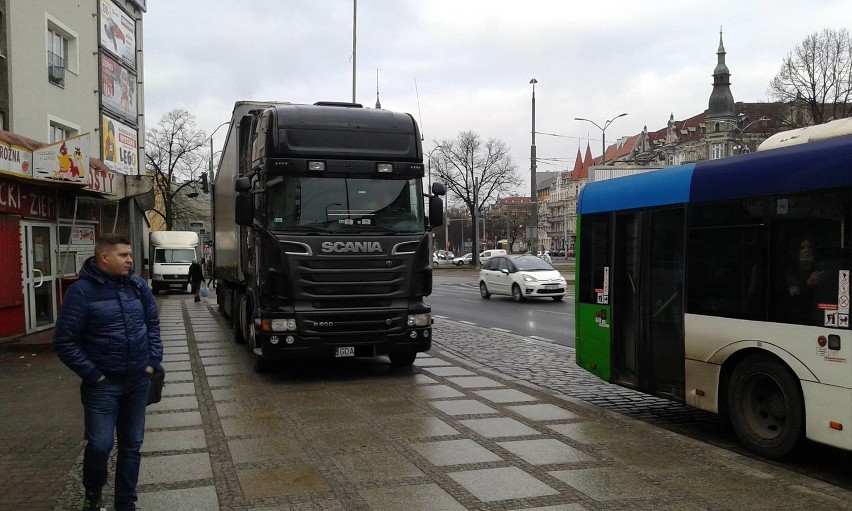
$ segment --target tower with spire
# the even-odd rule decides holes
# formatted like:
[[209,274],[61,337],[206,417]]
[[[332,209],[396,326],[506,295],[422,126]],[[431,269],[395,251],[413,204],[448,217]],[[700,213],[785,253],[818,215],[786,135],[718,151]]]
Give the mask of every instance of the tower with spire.
[[730,72],[726,64],[725,59],[726,54],[723,43],[721,26],[719,45],[717,52],[717,64],[713,73],[713,89],[709,99],[709,107],[707,113],[707,118],[727,118],[732,119],[736,117],[735,106],[735,102],[730,87]]

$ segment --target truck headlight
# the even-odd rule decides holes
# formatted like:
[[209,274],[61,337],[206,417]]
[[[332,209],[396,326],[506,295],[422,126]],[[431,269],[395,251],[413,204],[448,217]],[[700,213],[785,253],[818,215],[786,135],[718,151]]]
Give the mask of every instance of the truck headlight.
[[152,276],[152,279],[155,280],[161,280],[163,279],[163,275],[162,274],[158,274],[154,273]]
[[282,318],[280,319],[262,320],[262,326],[264,331],[281,331],[285,332],[290,331],[296,331],[296,324],[295,319],[291,318]]
[[412,327],[418,327],[429,326],[431,323],[431,312],[426,314],[420,314],[408,315],[407,320],[407,326]]

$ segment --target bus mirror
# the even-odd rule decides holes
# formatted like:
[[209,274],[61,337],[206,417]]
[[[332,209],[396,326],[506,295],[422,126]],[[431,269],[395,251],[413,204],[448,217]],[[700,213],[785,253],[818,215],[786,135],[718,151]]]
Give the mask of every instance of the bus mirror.
[[235,191],[238,193],[247,192],[251,190],[251,181],[249,177],[241,177],[236,180],[235,185]]
[[253,196],[247,193],[237,194],[235,202],[235,209],[234,211],[236,224],[245,226],[252,225],[253,215]]
[[442,196],[446,195],[446,191],[444,183],[436,182],[431,184],[431,191],[432,195],[438,196]]
[[[429,200],[429,223],[432,228],[443,225],[444,220],[443,215],[443,201],[439,196],[433,195]],[[433,191],[434,189],[434,183],[433,185]],[[442,189],[443,185],[441,185]]]

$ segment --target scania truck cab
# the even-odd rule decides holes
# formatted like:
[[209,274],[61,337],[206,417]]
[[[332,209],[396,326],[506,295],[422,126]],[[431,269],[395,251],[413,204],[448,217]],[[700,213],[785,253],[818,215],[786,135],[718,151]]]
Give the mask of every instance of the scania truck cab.
[[219,308],[231,317],[237,342],[247,342],[258,371],[267,370],[271,360],[335,357],[371,357],[387,355],[393,365],[407,366],[431,347],[432,325],[431,307],[423,300],[432,292],[431,229],[442,224],[444,185],[436,182],[427,193],[423,192],[424,165],[419,130],[411,115],[341,103],[298,104],[237,102],[214,186],[214,256]]

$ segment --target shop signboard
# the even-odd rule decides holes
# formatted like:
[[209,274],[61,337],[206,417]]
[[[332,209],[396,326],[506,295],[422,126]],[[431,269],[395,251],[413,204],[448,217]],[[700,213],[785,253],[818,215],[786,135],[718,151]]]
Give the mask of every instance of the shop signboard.
[[89,183],[90,138],[88,132],[32,151],[33,159],[33,178],[44,180],[78,183]]
[[27,149],[13,145],[0,141],[0,174],[8,174],[19,177],[32,177],[32,153]]
[[51,220],[56,220],[56,205],[54,199],[54,193],[49,187],[35,186],[0,177],[0,212],[12,213],[28,219]]

